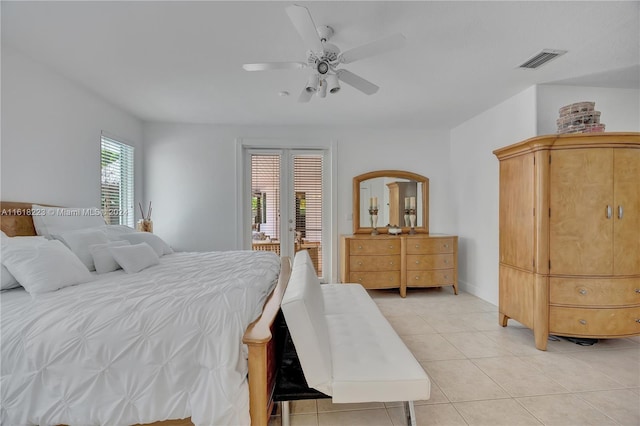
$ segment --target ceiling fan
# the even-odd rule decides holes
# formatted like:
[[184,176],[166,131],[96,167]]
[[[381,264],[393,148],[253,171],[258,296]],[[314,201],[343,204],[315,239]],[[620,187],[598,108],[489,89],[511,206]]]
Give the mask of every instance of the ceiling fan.
[[337,68],[342,64],[347,64],[376,55],[401,48],[405,43],[405,37],[399,33],[343,52],[336,46],[328,42],[334,32],[330,26],[316,26],[307,7],[292,5],[285,8],[288,15],[304,42],[309,48],[306,62],[275,62],[244,64],[243,68],[248,71],[258,71],[282,69],[313,69],[313,73],[309,77],[307,82],[298,99],[299,102],[309,102],[314,93],[320,97],[325,97],[327,92],[336,94],[340,89],[339,80],[368,95],[372,95],[378,91],[379,87],[363,78],[343,68]]

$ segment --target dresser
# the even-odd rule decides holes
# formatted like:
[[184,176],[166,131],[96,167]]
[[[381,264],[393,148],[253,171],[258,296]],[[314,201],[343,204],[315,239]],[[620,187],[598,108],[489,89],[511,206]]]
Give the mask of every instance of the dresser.
[[406,297],[406,288],[411,287],[432,287],[453,286],[455,295],[457,291],[457,236],[432,234],[402,235],[397,236],[387,235],[374,236],[358,234],[341,236],[340,265],[340,280],[344,283],[358,283],[369,289],[398,288],[402,297]]
[[499,293],[499,321],[504,327],[511,317],[533,330],[537,349],[545,350],[549,334],[590,338],[610,338],[640,335],[640,133],[597,133],[587,134],[553,135],[537,137],[494,151],[500,162]]

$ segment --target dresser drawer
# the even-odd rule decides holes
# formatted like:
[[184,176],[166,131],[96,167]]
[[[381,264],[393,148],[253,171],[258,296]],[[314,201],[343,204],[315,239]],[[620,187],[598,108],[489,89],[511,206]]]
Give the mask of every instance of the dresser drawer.
[[446,269],[444,270],[420,271],[407,271],[407,287],[429,287],[450,285],[454,284],[454,269]]
[[605,309],[593,308],[573,308],[550,306],[549,331],[552,334],[577,336],[600,337],[613,337],[640,334],[640,307],[624,308],[609,308]]
[[370,240],[361,239],[361,240],[354,239],[349,241],[350,254],[353,256],[366,255],[399,255],[401,251],[401,244],[399,239],[392,239]]
[[351,256],[349,262],[351,272],[352,271],[400,271],[401,261],[400,255],[387,255],[383,256]]
[[407,238],[407,254],[429,254],[450,253],[454,253],[454,242],[453,238],[421,238],[419,239]]
[[640,305],[640,278],[566,278],[552,278],[550,280],[550,303],[553,304],[579,306],[613,306]]
[[407,255],[407,270],[411,271],[415,270],[449,269],[454,266],[454,254],[437,254],[435,255]]
[[389,271],[385,272],[351,272],[349,282],[352,283],[358,283],[369,289],[380,288],[393,288],[400,287],[400,271]]

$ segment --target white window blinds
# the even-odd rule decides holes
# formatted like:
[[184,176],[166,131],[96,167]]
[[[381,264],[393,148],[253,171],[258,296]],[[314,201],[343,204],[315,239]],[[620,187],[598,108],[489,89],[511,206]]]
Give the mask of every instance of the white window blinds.
[[134,226],[134,148],[128,145],[103,135],[101,139],[101,207],[107,223]]
[[251,177],[252,199],[252,229],[257,232],[261,232],[269,236],[270,239],[279,241],[280,237],[280,155],[269,155],[255,154],[251,156]]
[[323,168],[323,156],[314,154],[306,155],[296,154],[293,158],[294,173],[295,209],[296,239],[296,251],[307,249],[319,276],[322,276],[322,238],[323,210],[322,206],[323,192],[322,184]]

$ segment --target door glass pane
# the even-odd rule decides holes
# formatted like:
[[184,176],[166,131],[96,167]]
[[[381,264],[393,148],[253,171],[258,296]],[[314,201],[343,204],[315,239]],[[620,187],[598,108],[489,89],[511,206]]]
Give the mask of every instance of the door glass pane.
[[272,251],[280,255],[280,240],[281,236],[280,221],[280,155],[251,154],[251,214],[252,250]]
[[293,155],[294,177],[295,207],[295,251],[307,250],[313,262],[318,276],[322,276],[322,175],[323,159],[322,155]]

